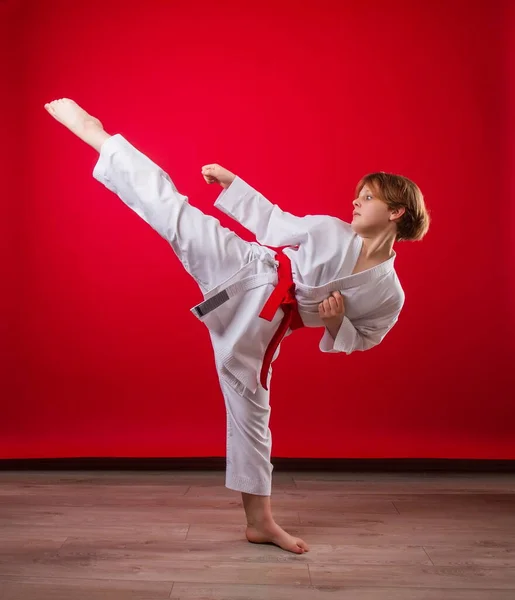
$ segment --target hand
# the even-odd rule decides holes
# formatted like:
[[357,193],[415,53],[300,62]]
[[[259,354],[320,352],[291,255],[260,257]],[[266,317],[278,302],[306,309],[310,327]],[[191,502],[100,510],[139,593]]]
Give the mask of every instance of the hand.
[[230,186],[236,176],[232,173],[226,169],[217,164],[210,164],[202,167],[202,174],[205,180],[208,184],[219,183],[224,189]]
[[318,308],[320,317],[326,324],[329,323],[333,324],[342,322],[345,315],[345,308],[342,294],[338,291],[332,292],[331,296],[319,304]]

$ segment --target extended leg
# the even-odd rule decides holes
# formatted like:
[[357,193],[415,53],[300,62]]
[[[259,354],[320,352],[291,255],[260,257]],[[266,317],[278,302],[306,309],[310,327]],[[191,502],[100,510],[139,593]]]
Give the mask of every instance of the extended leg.
[[101,122],[96,118],[91,116],[73,101],[68,99],[61,99],[45,104],[45,109],[59,122],[64,125],[74,133],[81,139],[99,152],[103,143],[111,136],[105,131]]
[[254,258],[257,244],[247,243],[229,229],[222,226],[218,219],[203,213],[188,202],[188,198],[180,193],[167,173],[118,134],[111,136],[105,132],[100,121],[87,113],[72,100],[63,99],[44,105],[48,112],[57,120],[100,153],[93,175],[152,227],[158,234],[168,241],[185,268],[194,277],[204,293],[226,280]]

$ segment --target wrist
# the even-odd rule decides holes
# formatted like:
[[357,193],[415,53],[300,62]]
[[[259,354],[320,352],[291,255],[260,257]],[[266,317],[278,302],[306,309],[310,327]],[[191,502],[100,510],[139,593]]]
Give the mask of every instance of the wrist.
[[235,176],[231,177],[233,178],[226,178],[222,181],[220,181],[220,184],[223,189],[228,189],[234,181],[235,180]]
[[333,317],[329,319],[325,319],[324,324],[331,336],[334,340],[336,339],[338,332],[342,324],[345,315],[340,315],[342,316]]
[[339,325],[342,323],[345,316],[344,314],[336,316],[330,317],[324,320],[325,324],[335,325]]

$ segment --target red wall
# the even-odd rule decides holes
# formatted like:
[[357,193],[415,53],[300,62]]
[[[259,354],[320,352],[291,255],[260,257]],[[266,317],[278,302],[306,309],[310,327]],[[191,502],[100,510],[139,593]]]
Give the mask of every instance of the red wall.
[[[506,119],[503,125],[503,137],[507,150],[505,154],[505,175],[502,181],[507,187],[507,200],[511,214],[509,218],[511,222],[511,235],[507,236],[507,245],[506,256],[511,256],[511,260],[504,261],[510,271],[511,299],[512,310],[510,310],[512,327],[515,327],[515,281],[515,271],[513,267],[515,263],[515,34],[515,3],[507,1],[503,7],[505,24],[503,28],[503,39],[505,46],[503,55],[504,63],[504,70],[508,75],[505,79],[505,92],[503,96],[506,103]],[[514,351],[511,357],[515,356]]]
[[200,167],[216,161],[236,172],[284,209],[297,214],[328,213],[350,220],[354,186],[363,173],[385,169],[412,177],[423,190],[434,221],[424,242],[398,244],[397,270],[407,296],[400,322],[377,349],[351,355],[324,355],[317,349],[322,330],[304,330],[285,340],[272,383],[273,455],[287,457],[430,457],[515,458],[514,278],[513,143],[513,105],[505,100],[514,83],[507,52],[515,19],[509,3],[461,0],[415,3],[410,0],[301,3],[181,2],[51,1],[26,3],[2,2],[2,66],[9,74],[1,101],[8,127],[7,176],[0,227],[4,251],[2,309],[4,320],[0,457],[137,456],[223,456],[225,449],[225,418],[206,329],[188,311],[202,298],[166,242],[91,176],[96,154],[47,115],[42,104],[55,98],[72,97],[100,119],[110,133],[120,132],[165,169],[190,201],[249,239],[253,237],[212,207],[218,191],[202,182]]
[[19,334],[19,325],[18,318],[20,269],[24,267],[19,244],[20,225],[19,216],[21,207],[22,195],[19,185],[23,168],[19,159],[22,146],[21,139],[24,133],[21,104],[21,78],[19,68],[19,50],[14,23],[16,16],[15,3],[0,2],[0,108],[1,116],[0,171],[2,183],[0,194],[0,283],[0,458],[5,454],[10,455],[11,437],[15,438],[19,429],[20,391],[17,387],[18,380],[19,356],[17,352],[16,339]]

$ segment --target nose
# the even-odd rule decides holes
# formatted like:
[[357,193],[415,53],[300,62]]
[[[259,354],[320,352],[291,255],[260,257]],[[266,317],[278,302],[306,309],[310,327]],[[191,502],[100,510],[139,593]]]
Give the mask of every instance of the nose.
[[358,199],[354,199],[352,203],[355,209],[356,208],[359,206],[359,202]]

